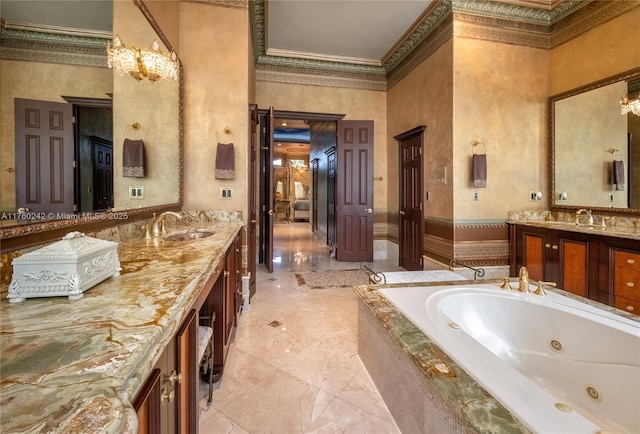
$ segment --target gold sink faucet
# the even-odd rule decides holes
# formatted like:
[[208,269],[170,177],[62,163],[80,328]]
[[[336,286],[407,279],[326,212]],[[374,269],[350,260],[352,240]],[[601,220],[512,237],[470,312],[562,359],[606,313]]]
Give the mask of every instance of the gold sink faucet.
[[594,224],[594,220],[591,211],[583,208],[578,210],[577,210],[575,214],[575,221],[576,225],[579,225],[579,216],[583,214],[585,214],[589,217],[587,221],[589,225],[593,225]]
[[151,230],[154,238],[157,238],[161,236],[164,219],[166,216],[171,215],[175,217],[179,220],[182,220],[182,215],[176,212],[168,211],[161,213],[158,217],[154,219]]

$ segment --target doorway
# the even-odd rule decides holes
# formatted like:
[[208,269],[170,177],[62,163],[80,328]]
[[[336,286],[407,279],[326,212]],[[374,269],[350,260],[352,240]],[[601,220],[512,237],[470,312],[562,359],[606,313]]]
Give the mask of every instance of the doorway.
[[[365,129],[351,123],[364,121],[341,121],[344,115],[302,112],[272,110],[260,110],[261,138],[260,205],[261,213],[260,220],[259,263],[264,263],[269,272],[273,272],[273,224],[308,222],[310,231],[316,236],[325,237],[328,245],[328,254],[340,252],[340,246],[344,249],[345,257],[336,256],[337,260],[362,262],[373,261],[373,198],[372,185],[373,177],[371,173],[373,153],[373,122],[369,120]],[[280,169],[274,162],[281,150],[292,144],[292,153],[300,153],[304,158],[286,157],[289,164]],[[299,137],[287,141],[281,130],[292,127],[304,130],[309,143],[307,156],[305,143]],[[359,238],[355,244],[352,227],[342,232],[343,239],[341,245],[337,240],[340,235],[337,230],[341,225],[346,226],[349,222],[362,227],[356,228]],[[353,188],[345,197],[337,194],[338,180],[342,177]],[[343,127],[343,168],[338,160],[339,124]],[[368,256],[346,256],[367,245]],[[368,139],[366,150],[353,148],[363,137]],[[352,176],[358,169],[358,180],[364,175],[363,182],[351,182]],[[290,162],[303,159],[303,170]],[[329,163],[333,161],[333,182],[331,182]],[[363,191],[369,198],[365,205],[361,199]],[[341,211],[344,217],[340,225],[336,223]]]

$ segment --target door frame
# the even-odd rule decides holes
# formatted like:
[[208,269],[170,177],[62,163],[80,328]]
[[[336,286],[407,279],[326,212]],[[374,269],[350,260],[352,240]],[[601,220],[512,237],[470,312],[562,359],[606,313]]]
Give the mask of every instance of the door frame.
[[[273,174],[273,126],[268,133],[265,127],[269,120],[269,111],[273,113],[271,120],[282,118],[314,122],[338,121],[344,118],[345,114],[338,114],[280,110],[272,109],[258,109],[260,124],[261,150],[261,167],[258,186],[260,192],[259,223],[260,228],[258,262],[264,263],[269,273],[273,272],[273,219],[269,212],[273,213],[275,206],[272,188]],[[271,158],[266,157],[266,152],[271,152]],[[313,210],[309,211],[313,216]]]

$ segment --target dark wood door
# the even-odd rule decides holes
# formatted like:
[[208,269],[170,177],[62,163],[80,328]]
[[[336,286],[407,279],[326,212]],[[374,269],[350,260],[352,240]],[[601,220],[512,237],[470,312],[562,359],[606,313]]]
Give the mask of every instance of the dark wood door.
[[91,141],[93,150],[93,210],[103,210],[113,208],[113,146],[111,142],[95,137],[91,137]]
[[198,392],[199,376],[197,355],[198,343],[198,324],[196,310],[192,309],[188,314],[177,333],[175,338],[176,350],[175,372],[169,372],[169,383],[173,382],[176,404],[176,432],[182,434],[193,434],[198,432]]
[[327,244],[330,249],[331,255],[335,257],[335,249],[337,241],[336,224],[336,163],[335,146],[326,152],[327,160],[327,219],[326,223],[327,231]]
[[316,233],[318,229],[318,200],[319,173],[318,160],[317,158],[310,161],[311,169],[311,173],[312,179],[311,183],[312,191],[312,207],[311,211],[312,217],[311,219],[313,232]]
[[266,120],[266,148],[265,152],[266,156],[266,163],[264,168],[265,178],[264,186],[266,193],[266,202],[263,213],[267,236],[266,237],[266,248],[265,263],[269,273],[273,273],[273,255],[274,247],[273,234],[274,216],[275,202],[273,184],[273,140],[274,108],[270,106]]
[[256,199],[258,162],[258,107],[254,104],[249,105],[249,143],[250,147],[248,157],[249,161],[248,188],[248,211],[247,234],[247,271],[249,275],[250,298],[256,293],[256,270],[257,260],[256,255],[257,231],[257,203]]
[[16,193],[16,208],[26,208],[30,213],[41,213],[46,217],[59,213],[66,214],[74,212],[74,173],[73,169],[74,151],[72,113],[72,104],[15,98]]
[[399,143],[400,166],[399,199],[400,228],[399,241],[399,265],[408,270],[423,270],[423,244],[424,236],[423,197],[423,133],[426,126],[421,126],[394,137]]
[[336,174],[336,223],[337,231],[336,260],[350,262],[373,262],[373,164],[374,160],[373,121],[344,121],[340,120],[337,127],[338,135],[337,143]]

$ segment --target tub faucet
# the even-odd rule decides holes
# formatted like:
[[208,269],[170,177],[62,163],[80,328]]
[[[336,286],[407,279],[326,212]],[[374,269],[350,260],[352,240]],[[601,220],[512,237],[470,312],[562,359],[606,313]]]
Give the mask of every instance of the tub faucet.
[[518,291],[521,292],[528,293],[529,291],[529,278],[528,271],[525,266],[522,266],[519,271],[519,282]]
[[579,223],[579,215],[584,214],[588,215],[588,221],[587,221],[589,225],[593,225],[594,224],[594,220],[591,211],[588,210],[583,208],[576,211],[575,216],[576,214],[576,218],[575,222],[577,226]]
[[160,237],[162,230],[161,232],[162,225],[166,216],[170,215],[175,216],[178,220],[182,220],[182,215],[176,212],[166,211],[161,214],[156,218],[154,220],[152,224],[152,229],[151,229],[153,237],[156,238]]

